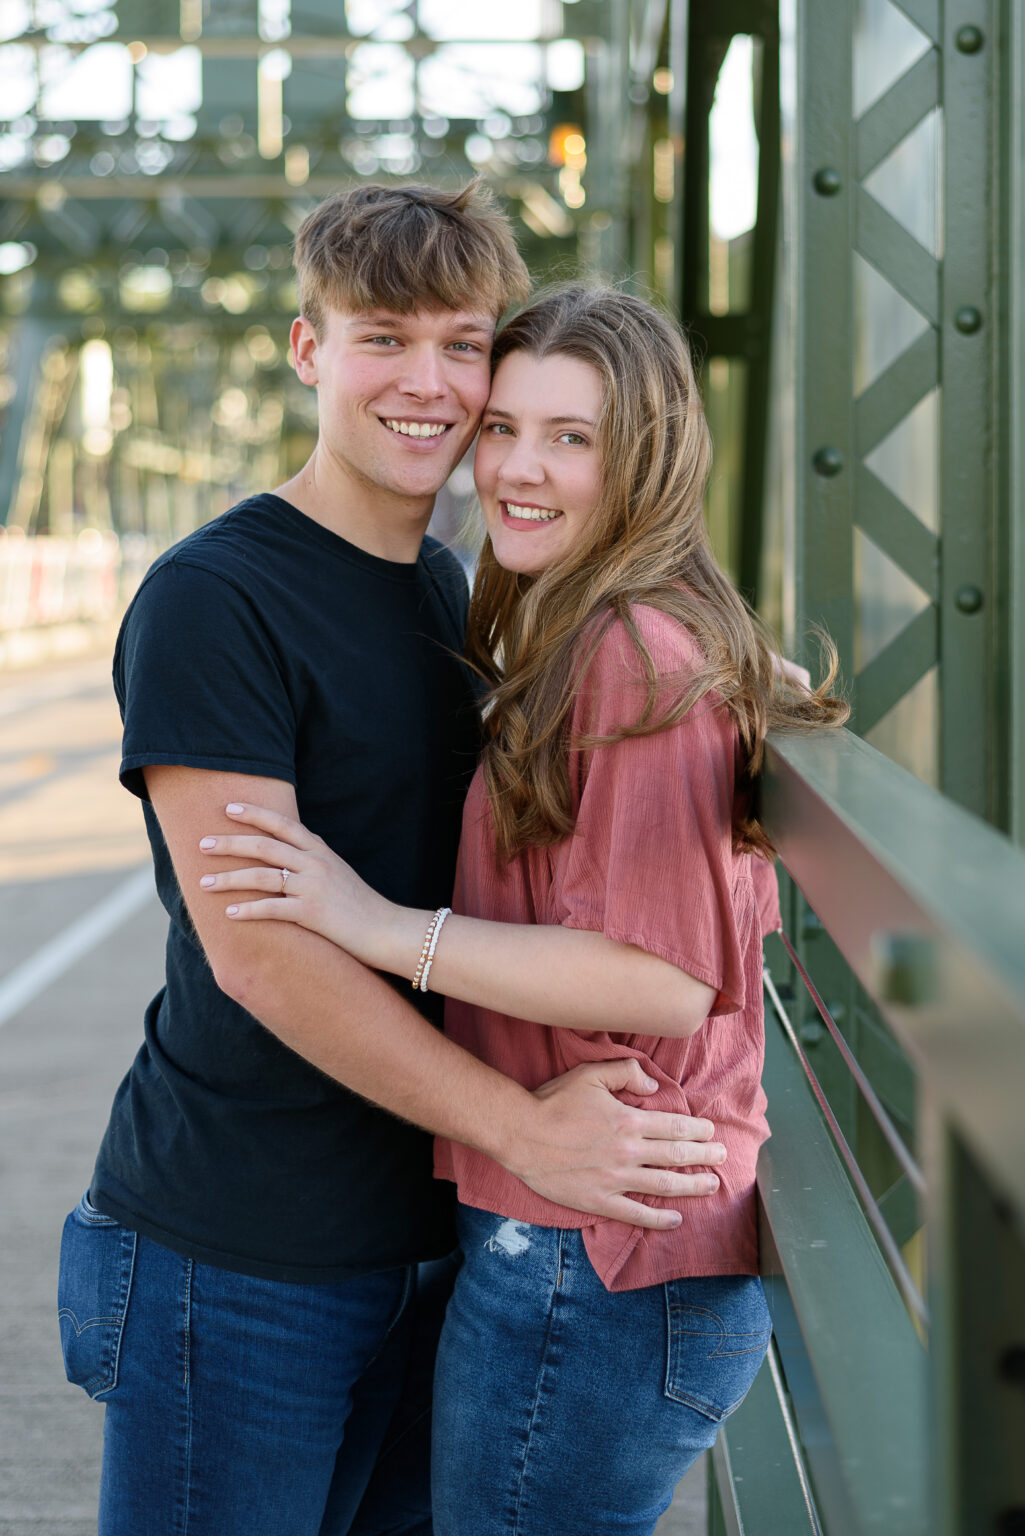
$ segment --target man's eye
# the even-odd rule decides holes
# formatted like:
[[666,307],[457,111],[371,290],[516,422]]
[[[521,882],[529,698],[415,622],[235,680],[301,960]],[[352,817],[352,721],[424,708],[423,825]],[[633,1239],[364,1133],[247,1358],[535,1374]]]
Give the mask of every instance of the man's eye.
[[398,345],[397,338],[383,335],[379,335],[368,338],[372,344],[385,346]]
[[474,343],[463,341],[451,343],[452,350],[467,353],[478,353],[481,349]]

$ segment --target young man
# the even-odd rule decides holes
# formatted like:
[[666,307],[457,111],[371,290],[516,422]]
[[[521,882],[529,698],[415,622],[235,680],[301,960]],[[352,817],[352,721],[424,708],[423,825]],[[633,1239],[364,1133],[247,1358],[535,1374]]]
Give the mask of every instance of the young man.
[[65,1225],[60,1300],[67,1373],[107,1405],[100,1536],[331,1536],[348,1531],[430,1533],[424,1432],[429,1395],[430,1336],[415,1342],[417,1266],[453,1248],[449,1187],[432,1181],[429,1131],[481,1147],[538,1190],[575,1207],[667,1226],[672,1215],[636,1204],[625,1192],[704,1193],[710,1176],[671,1170],[718,1159],[708,1123],[623,1106],[614,1091],[646,1092],[637,1063],[599,1065],[531,1094],[444,1039],[434,997],[404,995],[327,942],[290,925],[237,925],[200,892],[202,834],[233,826],[223,808],[240,799],[299,815],[388,897],[427,908],[443,905],[451,888],[461,803],[477,748],[474,689],[459,659],[467,594],[457,562],[425,534],[435,495],[472,440],[489,390],[489,350],[498,315],[529,286],[506,224],[480,193],[367,187],[327,201],[306,219],[295,246],[301,309],[290,334],[297,373],[318,394],[319,439],[308,465],[275,493],[250,498],[160,558],[128,611],[115,657],[115,683],[125,722],[122,781],[143,800],[161,898],[170,915],[166,986],[147,1011],[145,1041],[118,1093],[88,1194]]

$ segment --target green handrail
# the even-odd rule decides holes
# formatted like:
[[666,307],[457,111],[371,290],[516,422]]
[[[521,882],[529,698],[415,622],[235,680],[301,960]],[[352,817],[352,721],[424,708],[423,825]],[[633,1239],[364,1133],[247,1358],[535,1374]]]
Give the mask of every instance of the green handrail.
[[927,1305],[918,1307],[909,1276],[825,1101],[772,978],[767,978],[765,1080],[772,1133],[759,1164],[764,1276],[774,1320],[774,1350],[753,1394],[725,1428],[714,1453],[710,1532],[823,1536],[979,1536],[1025,1530],[1025,982],[1025,855],[985,824],[921,783],[846,730],[770,741],[761,815],[785,868],[917,1067],[920,1100],[918,1153],[926,1179]]

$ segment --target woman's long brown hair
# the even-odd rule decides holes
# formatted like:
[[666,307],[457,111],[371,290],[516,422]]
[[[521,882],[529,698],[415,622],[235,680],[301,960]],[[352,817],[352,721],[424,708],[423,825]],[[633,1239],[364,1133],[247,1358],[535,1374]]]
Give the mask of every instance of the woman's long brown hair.
[[[593,367],[602,382],[602,405],[597,434],[603,478],[599,504],[582,537],[566,557],[533,578],[505,571],[486,539],[470,603],[467,655],[492,688],[485,714],[484,774],[502,857],[560,840],[574,830],[568,759],[572,747],[599,747],[630,736],[656,733],[675,724],[712,690],[736,722],[743,751],[743,773],[752,781],[760,769],[766,731],[837,726],[848,717],[848,705],[830,692],[837,674],[836,648],[823,639],[827,676],[809,692],[783,678],[771,637],[714,560],[703,517],[703,501],[711,460],[711,444],[687,343],[675,325],[650,305],[618,290],[571,284],[541,296],[506,325],[495,342],[494,366],[511,353],[570,356]],[[569,729],[577,683],[608,627],[620,619],[635,649],[649,695],[640,716],[601,738],[570,741]],[[683,624],[696,641],[706,665],[677,689],[658,673],[630,610],[637,604],[659,609]],[[751,813],[750,796],[738,794],[734,833],[737,849],[771,853],[769,841]]]

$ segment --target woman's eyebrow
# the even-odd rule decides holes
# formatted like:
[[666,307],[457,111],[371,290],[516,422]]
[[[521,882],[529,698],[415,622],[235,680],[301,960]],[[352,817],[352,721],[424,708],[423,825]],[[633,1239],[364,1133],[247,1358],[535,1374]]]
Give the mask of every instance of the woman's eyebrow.
[[[560,415],[543,418],[543,425],[563,425],[570,424],[583,425],[594,428],[596,424],[591,419],[576,415]],[[515,414],[489,405],[485,407],[485,414],[511,421],[515,419]]]

